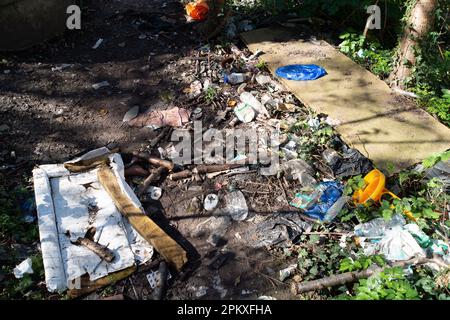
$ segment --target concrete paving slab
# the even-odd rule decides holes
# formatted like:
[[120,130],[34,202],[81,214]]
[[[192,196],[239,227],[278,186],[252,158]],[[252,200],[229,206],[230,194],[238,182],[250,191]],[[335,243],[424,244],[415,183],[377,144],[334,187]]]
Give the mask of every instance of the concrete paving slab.
[[336,125],[336,129],[347,143],[372,160],[378,168],[400,170],[415,164],[435,153],[446,151],[450,148],[450,129],[418,107],[414,101],[394,93],[387,84],[324,41],[311,41],[300,38],[289,30],[281,28],[263,28],[241,34],[242,38],[252,52],[261,50],[265,53],[261,57],[273,74],[278,67],[290,64],[316,64],[326,69],[327,75],[319,79],[311,81],[295,81],[280,79],[300,101],[317,112],[327,114]]

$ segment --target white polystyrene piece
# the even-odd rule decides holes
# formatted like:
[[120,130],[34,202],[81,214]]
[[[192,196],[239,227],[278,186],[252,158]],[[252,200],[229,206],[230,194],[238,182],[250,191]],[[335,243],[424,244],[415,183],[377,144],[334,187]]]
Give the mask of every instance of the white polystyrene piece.
[[[66,289],[68,284],[88,272],[91,281],[105,276],[109,273],[125,269],[139,263],[143,263],[151,259],[153,252],[153,247],[139,235],[117,209],[112,200],[98,181],[96,169],[81,173],[71,173],[60,164],[40,166],[33,171],[40,233],[47,286],[49,291],[60,291]],[[101,260],[99,256],[84,247],[75,245],[71,241],[84,236],[90,226],[96,227],[95,241],[108,247],[113,252],[115,259],[110,263]],[[122,190],[138,208],[142,207],[139,201],[125,181],[123,172],[124,168],[122,160],[119,154],[111,154],[109,157],[112,169]],[[99,148],[69,162],[89,159],[109,152],[108,148]],[[95,218],[90,224],[90,218],[95,210]],[[66,232],[70,231],[70,238]]]

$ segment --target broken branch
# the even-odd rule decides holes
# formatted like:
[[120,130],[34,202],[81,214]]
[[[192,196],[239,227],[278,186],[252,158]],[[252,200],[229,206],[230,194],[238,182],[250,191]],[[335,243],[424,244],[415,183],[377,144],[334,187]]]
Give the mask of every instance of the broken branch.
[[106,262],[111,263],[114,259],[114,255],[112,251],[105,246],[99,244],[87,238],[81,238],[81,237],[77,239],[76,243],[83,246],[92,251],[96,254],[103,260],[108,261]]
[[137,157],[147,161],[152,164],[158,166],[162,166],[166,168],[167,168],[168,171],[172,171],[174,167],[174,163],[170,161],[162,159],[159,158],[145,153],[133,152],[133,155]]
[[147,189],[151,184],[160,180],[162,175],[167,171],[167,168],[162,166],[161,166],[154,170],[153,170],[151,174],[145,179],[143,183],[139,188],[138,193],[137,193],[139,197],[142,196]]

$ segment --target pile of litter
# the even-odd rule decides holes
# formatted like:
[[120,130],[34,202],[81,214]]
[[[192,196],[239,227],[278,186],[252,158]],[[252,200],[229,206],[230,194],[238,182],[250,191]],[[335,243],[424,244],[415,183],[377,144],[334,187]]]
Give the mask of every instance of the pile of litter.
[[[141,112],[139,105],[132,108],[123,116],[123,124],[140,128],[151,128],[156,135],[147,148],[126,152],[104,148],[93,150],[71,161],[60,164],[38,166],[33,173],[41,243],[48,291],[63,291],[69,288],[74,296],[82,295],[126,277],[135,272],[137,266],[147,265],[157,254],[163,262],[146,276],[151,288],[158,291],[156,295],[161,299],[168,279],[177,277],[192,262],[185,246],[162,228],[154,217],[157,213],[145,209],[143,203],[160,205],[167,194],[173,192],[177,198],[196,190],[198,194],[174,205],[180,210],[201,220],[188,232],[199,237],[205,235],[205,246],[220,248],[232,238],[243,245],[271,250],[288,249],[301,243],[302,236],[310,234],[314,225],[326,226],[345,236],[343,242],[349,239],[358,244],[366,256],[381,255],[390,263],[416,264],[411,259],[425,259],[431,254],[441,261],[419,260],[439,268],[450,263],[448,240],[431,239],[416,222],[415,213],[408,210],[397,212],[389,219],[378,217],[353,226],[340,220],[340,213],[371,205],[379,208],[383,195],[391,195],[389,205],[395,207],[394,199],[401,200],[387,188],[385,174],[373,167],[370,160],[345,144],[334,131],[325,115],[316,115],[305,107],[263,68],[259,57],[232,44],[228,46],[203,46],[172,66],[174,75],[185,87],[180,89],[179,99],[171,99],[166,109]],[[328,75],[322,67],[314,65],[291,65],[278,69],[277,75],[293,81],[313,81]],[[237,130],[256,130],[250,132],[276,133],[277,139],[256,139],[246,147],[227,144],[227,137]],[[294,281],[293,293],[300,293],[345,283],[332,280],[318,285]],[[181,132],[187,132],[188,147],[194,146],[194,151],[181,154],[172,136]],[[208,10],[203,1],[189,4],[189,13],[194,19],[203,20]],[[230,260],[231,255],[225,250],[215,257],[208,268],[215,272]],[[440,163],[426,174],[448,182],[448,164]],[[280,281],[286,281],[297,273],[297,264],[290,261],[280,272]],[[227,292],[216,273],[211,287],[226,298]],[[346,192],[350,179],[360,175],[362,184],[350,193]],[[29,263],[24,262],[14,271],[17,276],[30,271]],[[195,291],[195,297],[203,297],[210,288],[201,285]],[[200,127],[200,139],[196,138],[197,122],[202,122],[207,131]],[[201,152],[205,150],[219,150],[212,158]],[[260,154],[268,154],[275,163],[267,163]],[[230,235],[234,226],[243,226],[241,232]],[[94,85],[94,90],[110,84],[105,82]],[[190,68],[190,74],[178,73],[182,68]]]

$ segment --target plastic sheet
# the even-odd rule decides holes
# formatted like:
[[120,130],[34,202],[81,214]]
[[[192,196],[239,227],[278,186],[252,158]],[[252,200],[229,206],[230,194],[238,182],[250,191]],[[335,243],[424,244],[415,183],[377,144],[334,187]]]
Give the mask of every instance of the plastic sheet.
[[327,74],[325,70],[321,67],[314,64],[307,64],[303,65],[297,64],[299,65],[289,65],[278,68],[276,71],[277,76],[290,80],[302,81],[309,80],[315,80],[322,77]]

